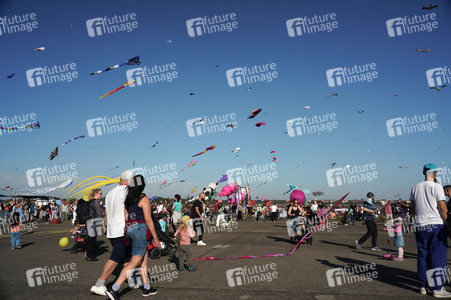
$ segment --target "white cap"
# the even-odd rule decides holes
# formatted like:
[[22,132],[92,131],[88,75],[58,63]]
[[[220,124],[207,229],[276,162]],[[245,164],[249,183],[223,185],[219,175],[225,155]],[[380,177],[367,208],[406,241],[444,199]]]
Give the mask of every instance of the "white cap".
[[125,170],[127,171],[123,171],[121,174],[121,179],[124,180],[128,180],[132,178],[133,178],[133,173],[129,170]]

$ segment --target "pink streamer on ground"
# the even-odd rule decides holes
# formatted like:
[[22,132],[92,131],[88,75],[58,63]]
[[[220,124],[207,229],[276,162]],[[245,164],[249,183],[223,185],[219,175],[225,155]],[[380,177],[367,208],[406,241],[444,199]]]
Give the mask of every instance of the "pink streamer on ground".
[[306,234],[297,244],[293,246],[290,252],[283,254],[269,254],[261,256],[257,256],[251,255],[239,257],[222,257],[218,258],[214,257],[206,257],[192,259],[195,261],[200,260],[226,260],[237,259],[256,258],[277,257],[288,256],[292,255],[303,241],[308,238],[315,232],[319,229],[326,219],[337,206],[346,198],[349,193],[350,192],[348,192],[330,208],[321,221],[314,230]]

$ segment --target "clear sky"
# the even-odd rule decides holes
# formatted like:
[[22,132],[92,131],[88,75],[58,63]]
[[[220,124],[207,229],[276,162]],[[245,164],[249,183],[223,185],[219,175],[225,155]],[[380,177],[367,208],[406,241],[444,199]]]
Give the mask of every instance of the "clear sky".
[[[3,22],[0,26],[0,82],[2,94],[0,116],[3,121],[34,114],[41,128],[20,132],[1,130],[0,188],[11,186],[16,189],[51,187],[59,184],[27,177],[27,169],[51,168],[72,164],[77,175],[75,183],[95,175],[114,176],[127,169],[156,167],[160,179],[168,172],[178,172],[173,180],[186,180],[158,189],[163,180],[154,180],[145,190],[149,195],[168,196],[178,193],[185,197],[195,186],[199,191],[210,182],[216,182],[228,170],[244,167],[253,162],[249,169],[269,177],[249,178],[253,198],[288,199],[287,183],[312,191],[325,191],[328,199],[338,198],[350,191],[349,199],[360,199],[369,191],[375,192],[377,199],[393,199],[396,194],[407,199],[412,185],[422,180],[422,166],[431,161],[449,172],[450,87],[437,91],[429,88],[426,70],[450,67],[451,40],[447,38],[451,24],[451,5],[446,1],[432,2],[440,6],[429,11],[420,9],[431,1],[242,1],[29,1],[1,1],[0,12]],[[134,130],[110,133],[104,128],[91,126],[91,137],[88,128],[97,118],[118,119],[128,114],[136,121]],[[176,72],[177,78],[127,87],[100,100],[99,97],[133,79],[140,83],[150,78],[133,69],[140,67],[152,70],[156,64],[161,79],[167,79],[167,71]],[[47,67],[49,73],[56,64],[63,71],[59,78],[65,78],[68,71],[78,73],[74,80],[50,83],[28,70]],[[419,127],[428,125],[417,117],[427,115],[436,128],[429,131],[410,133],[395,120],[387,129],[386,120],[406,117]],[[128,60],[137,55],[141,56],[142,66],[126,66],[91,77],[90,73]],[[243,67],[251,77],[254,65],[264,72],[259,78],[273,78],[251,83],[237,71],[226,76],[226,71]],[[132,30],[109,33],[93,19],[105,17],[120,27],[132,26]],[[377,75],[372,80],[350,83],[346,81],[359,69]],[[358,182],[349,183],[341,175],[344,171],[361,170]],[[198,162],[194,167],[186,168],[193,155],[215,144],[215,149],[195,158]],[[211,121],[216,117],[218,129],[235,121],[235,127],[211,133]],[[194,18],[206,18],[208,30],[232,28],[209,34]],[[206,118],[203,124],[196,124],[189,133],[187,126],[188,120]],[[32,31],[10,32],[15,28],[25,29],[27,22],[36,22]],[[411,28],[425,28],[435,22],[433,30],[408,33]],[[435,73],[429,78],[437,85],[447,81]],[[255,108],[262,108],[261,113],[251,120],[246,118]],[[60,155],[51,161],[47,158],[57,145]],[[304,126],[286,121],[306,117]],[[81,135],[87,136],[61,147],[64,142]],[[451,178],[449,173],[442,176],[444,184],[451,184]],[[316,134],[311,131],[328,127],[333,129]],[[332,31],[311,32],[331,25]],[[406,17],[405,27],[397,21],[392,19]],[[227,17],[227,21],[215,25],[207,21],[222,21]],[[237,157],[231,150],[241,147]],[[257,122],[266,122],[265,126],[255,127]],[[45,47],[45,51],[33,51],[39,47]],[[422,53],[415,48],[432,51]],[[50,195],[62,196],[62,191]],[[273,157],[278,161],[271,167]]]

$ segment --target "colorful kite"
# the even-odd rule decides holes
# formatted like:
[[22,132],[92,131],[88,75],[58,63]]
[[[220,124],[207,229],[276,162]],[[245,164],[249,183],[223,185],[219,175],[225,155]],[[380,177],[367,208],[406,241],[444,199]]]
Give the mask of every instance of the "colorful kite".
[[309,110],[311,109],[311,106],[304,106],[304,109]]
[[260,127],[266,125],[266,123],[264,122],[260,122],[254,125],[257,127]]
[[8,78],[13,78],[16,74],[15,73],[11,73],[11,74],[6,77]]
[[232,123],[228,123],[227,125],[226,123],[226,129],[227,127],[234,128],[234,125]]
[[167,184],[167,181],[165,180],[160,184],[160,188],[161,187],[166,184]]
[[262,109],[260,108],[256,109],[255,109],[251,112],[251,116],[250,114],[247,119],[251,119],[255,117],[260,113]]
[[214,145],[212,146],[211,146],[207,148],[203,151],[199,153],[192,156],[193,157],[201,155],[207,152],[208,151],[213,150],[216,146]]
[[102,98],[107,96],[127,86],[132,85],[135,83],[135,80],[133,80],[131,81],[126,83],[122,86],[102,96],[97,99],[102,99]]
[[200,124],[204,124],[204,118],[200,118],[202,119],[197,120],[192,123],[192,125]]
[[270,151],[270,153],[275,153],[274,149],[273,151]]
[[57,155],[58,157],[58,146],[57,146],[54,151],[52,151],[50,156],[49,157],[50,160],[53,160]]
[[329,92],[328,97],[333,96],[338,96],[338,94],[336,93],[330,93]]
[[0,130],[22,130],[28,128],[32,129],[34,128],[38,129],[40,128],[40,124],[37,120],[36,122],[29,123],[23,126],[14,126],[6,127],[0,126]]
[[431,47],[430,49],[426,49],[424,50],[416,48],[416,51],[422,53],[426,53],[431,51]]
[[101,70],[94,72],[89,75],[92,75],[99,74],[105,72],[121,67],[125,65],[139,65],[141,64],[141,60],[139,55],[130,59],[126,62],[124,62],[114,66]]
[[67,187],[73,183],[73,181],[74,180],[70,179],[57,186],[58,187],[49,187],[36,190],[31,193],[34,195],[40,195],[55,191],[59,189],[62,189]]
[[272,160],[273,162],[277,162],[277,157],[273,157]]
[[360,111],[356,111],[360,114],[361,114],[365,112],[364,110]]
[[220,183],[228,180],[228,175],[226,174],[222,176],[221,179],[220,179],[216,182],[216,186],[217,185]]
[[44,51],[45,49],[45,47],[40,47],[33,50],[37,51]]
[[254,162],[250,162],[245,168],[247,168],[251,166]]
[[290,192],[294,189],[300,188],[298,186],[287,184],[287,185],[289,188],[289,190],[283,193],[282,194],[282,195],[286,194]]
[[157,199],[159,197],[155,196],[151,197],[153,198],[149,198],[150,203],[151,202]]
[[[193,158],[192,161],[186,164],[188,165],[187,168],[189,168],[195,166],[198,161],[195,161]],[[181,169],[182,172],[184,169]]]
[[237,157],[240,150],[240,147],[238,147],[232,150],[232,153],[233,151],[236,155]]
[[76,137],[69,140],[62,145],[63,146],[64,146],[70,142],[76,140],[80,138],[85,138],[85,136],[83,135]]
[[430,87],[430,89],[434,89],[438,91],[439,93],[440,89],[441,89],[445,87],[447,87],[447,85],[443,85],[439,87]]
[[251,91],[252,89],[252,87],[250,87],[245,89],[248,91]]
[[299,166],[303,164],[303,163],[301,160],[298,165],[294,168],[292,169],[295,169],[299,167]]

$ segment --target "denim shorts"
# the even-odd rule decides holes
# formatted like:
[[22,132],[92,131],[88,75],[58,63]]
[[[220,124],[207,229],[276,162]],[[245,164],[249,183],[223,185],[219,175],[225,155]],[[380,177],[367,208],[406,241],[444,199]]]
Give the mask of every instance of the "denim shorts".
[[397,235],[396,237],[395,235],[394,241],[395,247],[402,247],[406,246],[404,244],[404,240],[403,235]]
[[148,242],[146,238],[147,229],[147,225],[144,223],[135,223],[128,227],[125,233],[125,236],[127,240],[131,245],[132,248],[131,253],[132,256],[144,256],[147,250],[148,246]]

